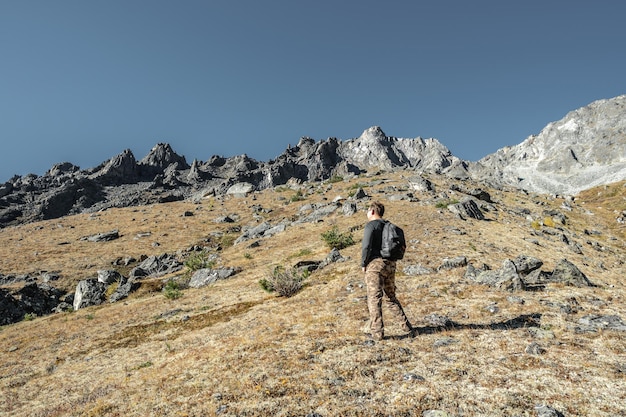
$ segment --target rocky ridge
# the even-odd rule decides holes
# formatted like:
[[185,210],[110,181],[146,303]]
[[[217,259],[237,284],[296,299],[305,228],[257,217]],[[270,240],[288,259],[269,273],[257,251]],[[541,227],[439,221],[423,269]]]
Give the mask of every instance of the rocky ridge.
[[0,186],[0,227],[117,207],[125,207],[189,199],[198,200],[208,196],[246,193],[270,188],[291,182],[320,181],[336,177],[347,177],[367,172],[403,170],[438,174],[457,179],[473,179],[497,188],[511,186],[536,192],[572,195],[587,188],[626,179],[626,95],[607,100],[600,100],[570,113],[560,121],[549,124],[539,135],[530,137],[518,145],[504,148],[476,162],[464,161],[456,157],[436,139],[405,139],[388,136],[377,126],[366,129],[359,137],[343,141],[335,138],[317,141],[307,137],[301,138],[296,146],[290,146],[275,159],[263,163],[243,155],[231,157],[212,156],[207,162],[195,160],[189,165],[184,156],[178,155],[169,144],[159,143],[142,159],[137,161],[131,151],[127,150],[94,168],[83,170],[68,162],[56,164],[42,176],[30,175],[14,177]]
[[530,136],[520,144],[509,147],[505,147],[469,166],[473,178],[499,186],[507,185],[540,193],[574,195],[584,190],[597,186],[620,181],[626,178],[626,94],[607,100],[599,100],[567,114],[563,119],[549,124],[537,135]]

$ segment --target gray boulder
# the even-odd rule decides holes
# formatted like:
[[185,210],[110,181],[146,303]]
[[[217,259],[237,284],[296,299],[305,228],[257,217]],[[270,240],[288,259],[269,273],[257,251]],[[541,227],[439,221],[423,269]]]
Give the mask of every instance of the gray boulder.
[[52,313],[55,307],[61,302],[64,292],[47,284],[41,284],[31,283],[23,287],[14,294],[15,298],[19,301],[23,310],[27,313],[32,313],[40,316]]
[[468,269],[465,276],[478,283],[509,291],[523,290],[525,287],[523,280],[521,278],[513,261],[507,259],[503,263],[501,268],[497,270],[488,270],[476,271],[473,267]]
[[448,205],[448,209],[453,213],[458,215],[461,219],[472,218],[480,220],[484,220],[485,217],[480,209],[473,199],[467,198],[460,202],[460,203]]
[[131,270],[129,278],[135,279],[150,276],[157,276],[177,271],[183,268],[183,264],[174,257],[168,254],[163,254],[161,255],[148,257],[137,266]]
[[98,277],[98,281],[107,285],[109,285],[115,282],[120,282],[122,278],[121,274],[118,272],[114,270],[98,270],[97,273]]
[[139,283],[136,282],[135,279],[126,279],[125,277],[121,277],[119,284],[115,291],[111,295],[109,299],[111,303],[117,302],[128,297],[131,293],[139,288]]
[[73,306],[74,310],[77,310],[81,308],[102,304],[105,300],[105,296],[107,288],[107,285],[93,278],[91,279],[81,280],[78,284],[75,292]]
[[236,274],[239,270],[235,268],[218,268],[214,269],[208,268],[204,268],[195,271],[192,276],[188,285],[191,288],[200,288],[216,282],[216,281],[226,279]]
[[550,281],[555,282],[562,282],[571,286],[581,287],[594,286],[585,275],[582,271],[581,271],[572,263],[566,259],[562,259],[555,267],[550,277]]
[[13,296],[7,289],[0,288],[0,325],[6,325],[14,323],[19,321],[25,316],[26,312],[21,304]]

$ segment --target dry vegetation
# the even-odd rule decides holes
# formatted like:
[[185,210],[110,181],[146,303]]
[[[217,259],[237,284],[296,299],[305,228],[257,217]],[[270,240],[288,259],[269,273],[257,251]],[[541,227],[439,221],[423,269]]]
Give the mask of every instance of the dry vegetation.
[[[122,302],[41,317],[0,328],[0,416],[296,416],[413,416],[430,409],[443,410],[453,416],[532,416],[536,404],[546,404],[569,416],[626,416],[626,340],[624,332],[575,333],[573,327],[581,316],[594,314],[626,316],[624,225],[616,223],[617,212],[626,209],[625,183],[590,190],[573,202],[571,211],[562,210],[560,198],[489,189],[498,210],[487,213],[487,221],[461,220],[445,209],[438,208],[434,196],[416,193],[419,202],[389,201],[383,191],[390,185],[405,186],[404,172],[310,187],[317,192],[303,193],[303,201],[289,202],[295,191],[284,186],[246,199],[206,200],[200,204],[172,203],[74,216],[0,230],[0,254],[2,274],[56,271],[62,276],[56,285],[70,291],[81,278],[92,277],[120,257],[172,253],[217,239],[232,225],[214,223],[216,217],[238,212],[242,227],[258,222],[251,207],[257,205],[274,210],[260,215],[272,223],[293,218],[302,205],[349,195],[358,182],[372,196],[386,203],[389,218],[403,227],[410,241],[406,257],[399,265],[419,264],[436,270],[444,258],[463,255],[476,265],[486,263],[497,269],[504,260],[523,254],[541,258],[547,272],[563,257],[577,265],[598,287],[584,288],[549,285],[544,291],[516,293],[525,303],[510,302],[506,293],[464,280],[464,268],[417,276],[398,275],[398,293],[407,313],[422,334],[411,339],[391,323],[387,323],[387,340],[371,345],[362,334],[368,318],[358,259],[358,244],[341,251],[352,260],[331,265],[310,275],[303,290],[289,299],[264,292],[258,283],[274,265],[290,266],[301,260],[321,260],[329,253],[319,234],[336,225],[341,231],[353,230],[358,242],[365,217],[362,212],[348,217],[339,212],[320,223],[295,225],[253,249],[245,243],[219,250],[219,264],[244,268],[241,274],[201,289],[186,289],[182,297],[171,301],[160,292],[160,279],[145,283],[140,291]],[[584,250],[580,256],[554,237],[534,235],[530,220],[512,210],[527,207],[536,220],[553,207],[567,215],[566,229],[575,233]],[[430,327],[424,318],[433,313],[447,316],[460,326],[445,330]],[[118,229],[122,238],[104,243],[81,241],[82,236]],[[450,198],[460,198],[442,178],[431,178],[439,193],[446,191]],[[549,303],[576,304],[579,311],[568,314]],[[536,342],[546,351],[541,354],[525,353],[530,342]],[[500,309],[493,314],[485,308],[495,302]],[[587,229],[601,234],[585,235]]]

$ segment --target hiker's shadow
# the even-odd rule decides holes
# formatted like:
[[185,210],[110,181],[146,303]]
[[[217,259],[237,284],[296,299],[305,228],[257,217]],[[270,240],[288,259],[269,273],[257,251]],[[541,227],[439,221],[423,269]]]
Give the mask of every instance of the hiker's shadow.
[[448,331],[474,329],[499,330],[511,330],[529,327],[539,327],[542,313],[532,313],[518,316],[514,318],[501,322],[495,322],[483,324],[476,324],[472,323],[466,324],[455,322],[446,318],[445,322],[440,325],[422,326],[423,327],[416,326],[413,333],[400,336],[392,336],[391,339],[405,339],[414,337],[425,334],[433,334]]

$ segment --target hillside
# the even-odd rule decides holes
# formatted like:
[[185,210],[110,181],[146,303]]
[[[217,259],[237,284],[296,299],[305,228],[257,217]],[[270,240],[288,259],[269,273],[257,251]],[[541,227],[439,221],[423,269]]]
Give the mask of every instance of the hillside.
[[[307,182],[271,188],[242,197],[227,196],[107,210],[0,228],[1,273],[39,276],[45,271],[59,275],[54,285],[70,293],[81,280],[113,267],[117,260],[172,253],[184,260],[196,244],[217,257],[217,265],[242,269],[236,275],[199,289],[184,289],[180,298],[167,298],[162,290],[169,278],[184,282],[186,271],[142,280],[140,288],[123,301],[40,317],[0,327],[0,415],[15,416],[413,416],[436,410],[447,416],[558,415],[626,416],[626,352],[625,225],[616,220],[625,211],[626,183],[622,182],[585,191],[574,199],[529,194],[513,189],[485,189],[493,202],[482,206],[485,220],[462,219],[445,207],[468,196],[459,190],[478,186],[430,174],[434,192],[411,188],[415,172],[401,171],[390,174],[361,175],[337,182]],[[330,253],[320,235],[334,226],[360,240],[368,198],[353,200],[359,210],[350,216],[339,210],[315,222],[295,222],[309,205],[329,205],[338,195],[347,198],[359,189],[387,205],[386,217],[403,227],[410,243],[405,259],[400,261],[397,279],[399,299],[421,334],[412,339],[389,322],[386,341],[370,343],[363,333],[368,316],[359,264],[359,243],[340,251],[347,261],[333,263],[312,273],[299,293],[289,299],[265,292],[258,283],[276,266],[290,267],[300,261],[323,260]],[[595,286],[577,287],[558,282],[512,292],[477,283],[465,277],[467,267],[444,267],[447,260],[464,256],[475,268],[487,263],[495,271],[506,261],[522,255],[541,259],[543,271],[552,271],[562,258],[574,263]],[[289,224],[283,232],[233,245],[244,229],[262,222]],[[107,242],[91,242],[80,238],[119,229],[120,238]],[[228,214],[234,223],[215,222]],[[126,275],[132,265],[115,268]],[[19,282],[4,287],[15,290]],[[428,273],[410,273],[417,268]]]

